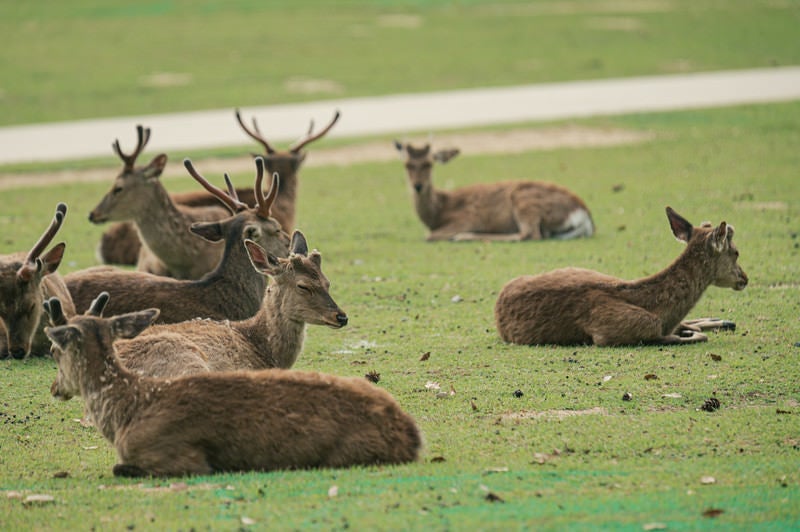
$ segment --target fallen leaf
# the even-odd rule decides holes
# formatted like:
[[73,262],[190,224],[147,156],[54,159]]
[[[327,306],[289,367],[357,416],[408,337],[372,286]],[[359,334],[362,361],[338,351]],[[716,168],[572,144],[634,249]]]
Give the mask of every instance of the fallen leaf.
[[716,508],[710,508],[706,510],[705,510],[702,515],[707,518],[715,518],[724,513],[724,510]]
[[98,449],[98,446],[85,446],[84,445],[83,450],[94,450]]
[[242,516],[240,520],[243,525],[248,526],[255,525],[256,521],[254,519],[244,516]]
[[10,491],[6,492],[6,497],[9,499],[20,499],[24,496],[21,492],[15,491]]
[[681,394],[677,393],[667,393],[662,395],[662,398],[680,398],[682,397]]
[[721,361],[722,360],[722,356],[713,353],[709,353],[710,358],[714,361],[717,362]]
[[365,378],[369,381],[376,384],[380,381],[380,373],[374,370],[372,370],[365,374]]
[[451,395],[455,395],[456,393],[455,389],[453,385],[451,385],[449,394]]
[[603,382],[607,382],[611,380],[614,377],[611,375],[607,375],[602,378]]
[[66,471],[61,471],[53,474],[53,478],[67,478],[69,477],[69,473]]
[[485,473],[489,474],[494,473],[499,473],[508,472],[510,468],[506,467],[497,467],[493,468],[485,469]]
[[55,498],[51,495],[43,494],[36,494],[27,496],[24,500],[22,504],[46,504],[55,502]]
[[436,393],[436,397],[439,398],[448,398],[452,396],[452,393],[442,391]]
[[784,409],[777,408],[776,410],[776,414],[790,414],[793,412],[786,410],[782,410]]
[[435,456],[430,459],[431,464],[432,463],[439,463],[444,462],[447,460],[442,456]]
[[430,351],[423,353],[419,360],[422,361],[427,361],[430,357]]
[[658,376],[655,374],[649,373],[651,374],[646,374],[644,377],[645,380],[654,380],[658,379]]
[[718,410],[721,406],[720,402],[716,397],[711,397],[704,402],[699,409],[703,411],[712,412]]
[[498,495],[490,491],[485,497],[486,500],[490,502],[497,502],[504,503],[505,501]]
[[642,529],[646,531],[659,530],[665,530],[669,527],[664,523],[656,522],[652,522],[654,523],[648,523],[643,525]]
[[451,298],[451,302],[456,303],[463,301],[463,299],[460,295],[456,295]]
[[338,496],[338,492],[339,490],[337,485],[332,485],[328,490],[327,494],[329,498],[333,498]]
[[700,480],[701,484],[706,485],[714,484],[717,482],[716,481],[715,477],[711,476],[702,476]]
[[427,381],[425,385],[425,388],[431,390],[440,390],[440,386],[438,382],[431,381]]
[[477,405],[476,404],[472,399],[470,403],[473,411],[477,411],[478,409]]

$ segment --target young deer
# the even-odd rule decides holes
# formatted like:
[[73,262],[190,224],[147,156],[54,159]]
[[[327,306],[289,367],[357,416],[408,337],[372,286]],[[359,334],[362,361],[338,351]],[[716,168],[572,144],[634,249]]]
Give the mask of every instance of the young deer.
[[11,356],[16,359],[22,359],[30,354],[41,355],[48,353],[50,344],[44,332],[44,324],[42,320],[43,308],[42,302],[46,298],[56,296],[62,298],[66,312],[70,316],[76,313],[69,293],[61,277],[56,271],[62,259],[65,247],[63,242],[56,245],[47,252],[43,253],[62,225],[67,209],[66,204],[58,203],[52,223],[28,253],[22,252],[0,256],[0,358]]
[[398,464],[417,460],[422,438],[413,419],[403,411],[391,395],[363,379],[277,369],[257,371],[211,373],[166,380],[139,376],[122,365],[115,354],[113,343],[118,338],[134,338],[157,317],[157,308],[103,319],[101,297],[90,309],[90,315],[76,316],[63,325],[45,329],[55,346],[54,357],[58,366],[58,386],[64,398],[78,394],[83,398],[97,429],[115,446],[119,462],[112,469],[116,476],[171,476],[236,471],[355,466],[377,464]]
[[294,228],[295,220],[295,208],[297,195],[298,179],[297,173],[307,154],[302,151],[304,147],[327,134],[333,127],[340,117],[340,112],[336,111],[332,120],[324,129],[317,134],[313,134],[314,125],[312,121],[306,136],[292,145],[288,150],[276,150],[263,136],[260,131],[255,118],[252,119],[252,129],[248,128],[243,120],[239,109],[236,109],[235,114],[237,121],[246,134],[262,145],[265,151],[264,157],[267,171],[271,173],[277,172],[281,178],[279,194],[273,209],[274,216],[288,232]]
[[157,155],[147,166],[135,166],[136,160],[150,139],[150,129],[137,126],[138,142],[134,151],[128,155],[123,152],[118,139],[113,143],[114,150],[123,162],[123,170],[115,179],[111,189],[89,214],[89,220],[96,224],[112,221],[133,221],[140,241],[146,243],[138,249],[137,270],[182,279],[198,279],[212,270],[218,264],[223,252],[222,246],[193,236],[188,229],[195,222],[213,221],[225,218],[228,214],[227,210],[219,204],[199,207],[189,207],[177,204],[164,187],[160,179],[167,161],[166,154]]
[[128,368],[147,376],[168,378],[186,373],[187,360],[196,359],[195,369],[217,371],[292,367],[302,349],[307,323],[338,328],[344,327],[349,319],[329,295],[330,283],[321,270],[321,256],[316,250],[309,254],[305,236],[296,230],[292,238],[291,253],[288,258],[278,258],[269,254],[255,242],[246,239],[245,243],[254,268],[263,275],[273,279],[267,289],[261,308],[254,317],[240,321],[191,320],[179,323],[152,326],[136,339],[121,341],[117,344],[118,355]]
[[749,280],[737,261],[739,253],[732,241],[734,229],[724,222],[715,228],[707,222],[696,228],[668,206],[666,212],[673,234],[688,246],[673,263],[661,272],[639,280],[626,281],[593,271],[575,268],[565,268],[534,276],[521,276],[507,283],[501,291],[495,305],[496,326],[503,340],[519,344],[555,344],[562,345],[595,344],[599,346],[694,343],[708,340],[700,329],[732,328],[732,323],[719,320],[697,320],[693,322],[681,322],[710,285],[742,290]]
[[447,240],[461,241],[476,240],[515,241],[549,239],[568,239],[593,236],[594,226],[589,210],[581,199],[565,188],[551,183],[531,181],[512,181],[466,186],[450,191],[435,189],[431,176],[434,163],[446,163],[460,153],[458,149],[443,150],[432,153],[429,143],[421,148],[395,141],[395,147],[405,158],[405,165],[414,194],[415,208],[420,219],[429,229],[428,241]]
[[243,319],[253,316],[259,309],[266,287],[266,279],[252,268],[244,243],[246,239],[254,240],[275,256],[284,257],[288,255],[289,237],[274,218],[270,217],[270,208],[276,197],[278,176],[274,175],[269,193],[265,197],[262,188],[264,165],[262,158],[256,158],[257,172],[254,191],[259,200],[257,207],[251,208],[239,201],[227,175],[228,194],[215,187],[196,171],[188,159],[183,162],[190,174],[205,188],[223,202],[233,215],[224,220],[192,224],[190,231],[212,242],[225,241],[222,259],[214,270],[199,280],[178,280],[140,272],[123,271],[107,267],[92,268],[68,274],[64,278],[79,313],[87,308],[95,295],[105,290],[113,296],[107,312],[118,314],[155,306],[161,309],[159,320],[163,323],[172,323],[196,318],[231,319]]

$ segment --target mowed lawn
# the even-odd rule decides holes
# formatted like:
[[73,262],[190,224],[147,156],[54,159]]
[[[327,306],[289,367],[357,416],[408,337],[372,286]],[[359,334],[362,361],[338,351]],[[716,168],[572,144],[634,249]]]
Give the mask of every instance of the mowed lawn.
[[[546,131],[579,125],[595,132],[622,130],[646,133],[652,140],[628,145],[495,154],[465,153],[433,173],[441,188],[514,178],[552,180],[570,188],[586,200],[599,230],[594,238],[571,242],[483,243],[425,243],[400,160],[328,166],[309,165],[301,170],[297,225],[321,253],[333,296],[350,317],[349,326],[337,331],[312,326],[296,368],[353,376],[378,373],[380,382],[418,422],[426,440],[420,461],[406,466],[237,474],[138,481],[113,478],[114,451],[94,428],[81,427],[82,401],[57,402],[48,392],[56,369],[52,359],[0,360],[0,530],[118,529],[483,529],[778,530],[800,528],[800,185],[800,102],[616,117],[567,123],[514,125]],[[456,88],[800,64],[797,34],[800,6],[796,1],[645,0],[634,2],[557,1],[527,2],[359,2],[151,1],[132,3],[79,0],[72,2],[6,2],[0,5],[0,125],[240,106]],[[674,347],[526,347],[503,344],[494,329],[493,304],[503,284],[514,277],[572,265],[627,278],[643,277],[667,266],[684,248],[672,235],[663,209],[668,205],[693,222],[731,223],[750,284],[741,292],[711,287],[689,317],[713,316],[735,321],[736,331],[710,335],[709,343]],[[108,189],[120,166],[109,150],[107,159],[73,164],[75,168],[108,167],[107,182],[40,183],[32,164],[29,188],[1,188],[0,254],[29,249],[48,223],[59,200],[70,207],[59,237],[68,244],[61,274],[96,264],[94,248],[104,227],[89,224],[87,214]],[[315,142],[308,153],[381,141],[392,152],[391,138]],[[222,175],[203,171],[206,153],[169,153],[171,166],[190,154],[198,169],[220,184]],[[170,190],[198,190],[195,181],[185,176],[164,181]],[[246,161],[254,147],[243,142],[241,150],[224,150],[231,163]],[[235,171],[236,185],[252,184],[253,172]],[[712,396],[722,405],[713,413],[699,409]],[[142,159],[159,153],[153,144]]]

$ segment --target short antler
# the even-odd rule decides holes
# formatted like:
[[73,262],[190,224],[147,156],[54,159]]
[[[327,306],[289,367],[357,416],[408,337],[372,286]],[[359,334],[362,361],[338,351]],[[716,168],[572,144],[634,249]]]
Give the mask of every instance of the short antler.
[[262,218],[268,218],[271,214],[271,207],[277,197],[279,185],[279,176],[277,172],[273,173],[273,179],[269,190],[266,196],[264,196],[263,189],[263,179],[265,164],[263,157],[256,157],[255,161],[257,169],[257,175],[254,190],[257,203],[257,215]]
[[102,313],[110,298],[109,293],[104,291],[99,294],[92,302],[89,308],[85,313],[87,315],[99,317],[102,317]]
[[57,297],[52,297],[49,299],[44,301],[43,304],[45,311],[48,315],[52,326],[59,326],[67,324],[67,319],[63,312],[63,308],[60,299]]
[[62,225],[67,209],[66,203],[58,203],[54,217],[49,226],[29,252],[23,264],[17,272],[18,276],[25,279],[29,278],[32,274],[40,268],[38,261],[39,257],[44,250],[50,243]]
[[[222,202],[232,213],[236,213],[248,209],[248,205],[238,200],[238,198],[225,192],[211,184],[208,180],[198,173],[188,158],[184,160],[184,165],[191,176],[209,192]],[[226,173],[225,177],[228,189],[233,188],[229,177]]]
[[268,154],[273,154],[275,151],[261,133],[258,127],[255,117],[252,119],[253,129],[249,129],[245,124],[241,116],[240,110],[237,108],[235,112],[237,121],[245,132],[252,138],[261,144],[262,144]]
[[123,162],[125,170],[133,170],[136,160],[141,152],[149,141],[151,131],[150,128],[145,128],[141,125],[137,125],[137,130],[138,140],[136,148],[129,156],[122,152],[119,141],[117,138],[112,145],[113,149]]
[[305,138],[300,140],[292,146],[290,147],[290,151],[297,154],[303,147],[316,140],[322,137],[329,132],[338,120],[340,116],[340,111],[336,110],[333,118],[329,124],[322,131],[315,135],[311,134],[313,130],[313,119],[311,123],[308,134]]

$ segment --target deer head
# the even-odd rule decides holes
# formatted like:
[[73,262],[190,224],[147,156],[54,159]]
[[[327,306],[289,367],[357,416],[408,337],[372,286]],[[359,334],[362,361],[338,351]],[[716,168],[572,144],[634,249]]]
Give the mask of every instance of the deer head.
[[396,140],[394,142],[395,147],[405,160],[405,167],[408,174],[409,182],[416,193],[421,195],[431,192],[433,187],[431,175],[434,163],[446,163],[456,156],[460,153],[459,148],[442,150],[432,153],[430,143],[420,147],[415,147],[408,143],[404,144]]
[[13,254],[0,260],[0,318],[5,326],[8,353],[2,353],[3,357],[10,355],[16,359],[22,359],[30,353],[33,338],[38,328],[43,310],[43,300],[41,284],[44,277],[55,272],[61,262],[66,245],[60,242],[44,254],[43,252],[53,239],[63,223],[67,208],[65,204],[59,203],[50,225],[21,262]]
[[250,240],[245,241],[250,260],[256,270],[273,278],[284,296],[283,305],[286,315],[294,316],[298,321],[337,328],[344,327],[348,322],[348,317],[338,306],[329,294],[330,282],[321,271],[321,255],[315,250],[309,254],[306,239],[300,231],[295,231],[292,237],[291,253],[288,258],[278,258],[268,253],[256,243]]
[[[252,128],[248,128],[241,115],[240,110],[236,109],[235,113],[237,121],[246,134],[263,146],[266,154],[260,155],[264,158],[266,169],[271,173],[279,173],[286,181],[296,174],[306,155],[302,150],[306,146],[327,134],[339,119],[340,113],[336,111],[332,120],[326,127],[316,134],[313,133],[314,124],[312,119],[307,135],[293,144],[286,150],[276,150],[261,133],[255,118],[252,119]],[[259,155],[253,154],[254,158]]]
[[167,156],[163,154],[157,155],[148,165],[136,167],[134,163],[150,139],[150,129],[137,125],[138,142],[135,150],[129,154],[125,154],[121,149],[118,138],[112,145],[115,152],[123,162],[123,169],[115,179],[112,187],[89,214],[89,221],[97,224],[112,221],[130,220],[146,201],[150,201],[154,184],[156,184],[167,163]]
[[712,285],[737,290],[743,290],[749,282],[746,274],[738,263],[739,252],[732,240],[734,233],[734,228],[723,221],[716,227],[707,222],[695,227],[688,221],[677,213],[670,207],[666,207],[667,216],[673,233],[678,240],[697,247],[703,269],[712,271],[713,278]]

